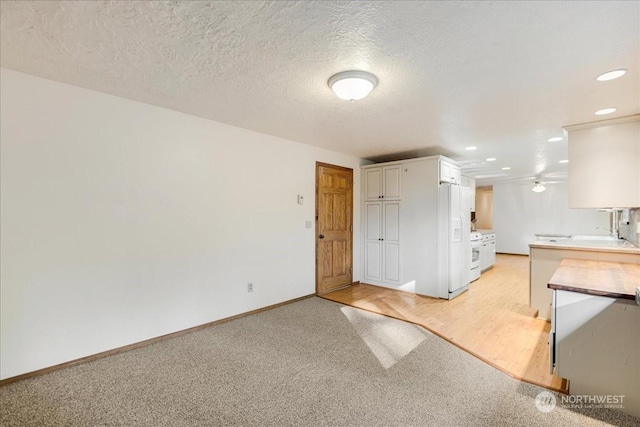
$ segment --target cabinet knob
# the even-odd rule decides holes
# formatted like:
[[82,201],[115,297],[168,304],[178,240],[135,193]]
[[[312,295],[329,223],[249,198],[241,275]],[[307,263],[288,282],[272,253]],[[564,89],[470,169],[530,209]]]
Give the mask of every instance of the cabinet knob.
[[318,237],[320,238],[318,239],[324,239],[325,236],[322,234],[321,233]]

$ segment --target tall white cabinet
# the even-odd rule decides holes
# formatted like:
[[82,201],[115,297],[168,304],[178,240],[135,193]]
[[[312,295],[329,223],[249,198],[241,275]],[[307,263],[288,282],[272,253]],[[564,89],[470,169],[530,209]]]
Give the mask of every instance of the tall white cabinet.
[[396,285],[400,283],[400,252],[401,248],[400,227],[401,203],[401,163],[387,166],[371,167],[363,170],[364,200],[364,215],[365,239],[364,246],[365,250],[364,277],[368,282]]
[[[442,232],[445,219],[441,213],[444,201],[440,194],[440,183],[461,183],[460,167],[453,160],[440,156],[434,156],[395,162],[362,166],[362,200],[363,252],[362,267],[364,283],[415,292],[424,295],[443,297],[436,290],[444,283],[445,288],[449,279],[448,258],[442,254],[447,253],[449,232]],[[471,255],[469,247],[469,262]],[[460,261],[466,263],[466,258]]]

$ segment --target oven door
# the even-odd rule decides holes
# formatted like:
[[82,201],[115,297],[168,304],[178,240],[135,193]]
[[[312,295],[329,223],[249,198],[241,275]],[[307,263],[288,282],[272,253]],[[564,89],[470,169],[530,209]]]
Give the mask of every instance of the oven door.
[[470,276],[469,281],[472,282],[480,278],[481,269],[480,266],[480,253],[482,242],[480,241],[473,241],[470,243],[471,249]]
[[480,267],[480,254],[482,243],[481,241],[476,241],[478,242],[473,241],[475,242],[471,242],[471,269],[475,268],[476,267]]

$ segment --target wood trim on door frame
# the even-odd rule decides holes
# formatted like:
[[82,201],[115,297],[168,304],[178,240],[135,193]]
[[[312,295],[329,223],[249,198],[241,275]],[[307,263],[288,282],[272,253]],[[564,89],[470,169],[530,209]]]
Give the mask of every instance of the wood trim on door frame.
[[314,238],[315,252],[315,263],[314,278],[316,295],[318,295],[318,226],[317,228],[318,223],[319,181],[319,167],[328,167],[343,170],[351,173],[351,185],[352,183],[351,193],[352,199],[350,216],[351,228],[350,232],[351,236],[350,256],[351,258],[351,284],[345,286],[345,287],[353,285],[353,266],[354,262],[353,251],[354,240],[353,236],[354,200],[354,170],[350,168],[316,161],[315,174],[315,217],[314,230],[315,234]]

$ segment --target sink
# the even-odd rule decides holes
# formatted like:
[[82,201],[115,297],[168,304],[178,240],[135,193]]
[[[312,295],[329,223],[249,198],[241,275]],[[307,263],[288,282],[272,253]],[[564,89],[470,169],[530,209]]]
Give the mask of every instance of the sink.
[[603,247],[626,248],[635,248],[635,246],[626,240],[622,239],[616,239],[610,236],[574,236],[570,239],[564,241],[568,243],[571,242],[570,244],[579,246],[596,247]]
[[579,240],[600,241],[618,241],[623,239],[616,239],[616,238],[612,236],[594,235],[575,235],[571,238],[574,240]]

